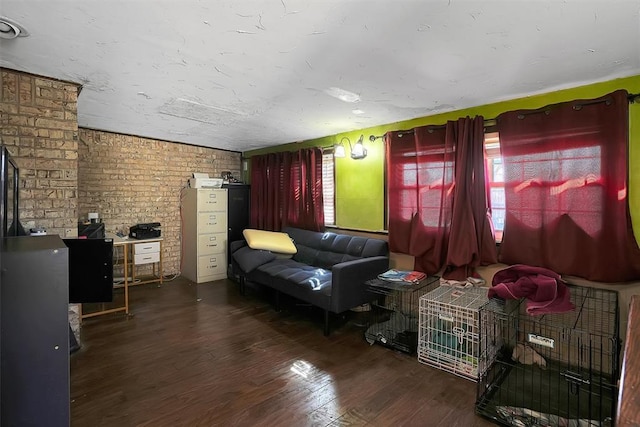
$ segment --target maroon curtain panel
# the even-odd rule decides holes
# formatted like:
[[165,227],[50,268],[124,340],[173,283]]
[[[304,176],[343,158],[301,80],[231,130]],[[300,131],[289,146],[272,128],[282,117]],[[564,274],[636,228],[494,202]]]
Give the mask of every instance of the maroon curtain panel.
[[506,214],[503,239],[500,250],[500,261],[509,264],[525,264],[547,268],[561,274],[574,275],[597,281],[626,281],[640,278],[640,252],[633,234],[627,201],[628,115],[627,92],[620,90],[600,98],[563,103],[536,110],[523,110],[504,113],[498,117],[497,122],[504,165]]
[[451,217],[453,174],[453,156],[452,147],[445,147],[445,128],[436,126],[417,127],[411,132],[390,132],[385,135],[386,142],[388,210],[388,238],[391,251],[413,255],[415,259],[414,269],[430,274],[438,272],[445,263]]
[[281,231],[282,225],[280,208],[281,204],[281,187],[282,175],[281,173],[282,153],[274,153],[265,155],[252,157],[251,162],[251,201],[250,222],[251,228],[273,231]]
[[484,151],[484,119],[480,115],[472,119],[468,117],[448,122],[446,126],[447,146],[455,146],[455,153],[453,205],[452,210],[451,230],[447,252],[445,278],[463,280],[475,274],[475,268],[482,264],[497,263],[497,252],[494,233],[489,214],[488,184],[486,180],[486,165]]
[[312,148],[298,151],[292,154],[292,165],[289,169],[290,175],[288,187],[289,191],[289,202],[285,225],[289,225],[310,230],[319,231],[324,228],[324,215],[322,181],[322,150],[318,148]]
[[[487,216],[488,211],[483,152],[484,135],[482,130],[483,118],[466,118],[440,126],[428,126],[416,128],[409,132],[390,132],[385,135],[387,158],[388,225],[390,250],[415,256],[415,269],[430,274],[438,273],[445,265],[448,278],[466,278],[480,262],[495,262],[495,243]],[[488,238],[490,244],[483,250]]]
[[264,230],[277,231],[288,225],[317,231],[324,228],[324,215],[322,185],[322,153],[320,148],[312,148],[291,152],[274,153],[251,157],[251,204],[250,221],[251,227]]

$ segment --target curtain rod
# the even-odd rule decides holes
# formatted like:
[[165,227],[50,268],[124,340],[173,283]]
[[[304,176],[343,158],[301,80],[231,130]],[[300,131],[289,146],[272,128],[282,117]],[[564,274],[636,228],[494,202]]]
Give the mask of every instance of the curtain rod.
[[[491,127],[497,125],[497,119],[493,118],[494,119],[484,119],[484,127]],[[415,130],[411,129],[410,130],[400,131],[398,132],[398,136],[413,134]],[[425,125],[435,129],[440,129],[446,127],[446,123],[441,125]],[[371,135],[369,136],[370,141],[374,141],[377,139],[384,138],[384,135],[379,136]]]
[[[633,103],[640,102],[640,92],[635,94],[628,94],[627,97],[629,103]],[[497,123],[496,117],[491,119],[486,119],[484,122],[484,126],[487,127],[495,126]],[[413,129],[409,130],[403,131],[398,131],[398,136],[408,135],[414,133]],[[377,136],[372,135],[368,138],[372,141],[376,139],[383,138],[385,135]],[[427,125],[432,126],[437,129],[446,126],[444,125]]]

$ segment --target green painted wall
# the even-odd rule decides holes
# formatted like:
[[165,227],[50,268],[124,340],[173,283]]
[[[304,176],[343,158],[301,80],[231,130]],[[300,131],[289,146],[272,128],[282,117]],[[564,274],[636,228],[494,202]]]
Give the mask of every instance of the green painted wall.
[[[295,150],[300,148],[313,146],[328,147],[338,143],[344,137],[348,137],[353,144],[363,133],[368,155],[364,160],[353,160],[348,157],[336,159],[336,222],[338,227],[371,231],[379,231],[384,229],[384,148],[381,138],[373,142],[368,140],[369,135],[381,135],[390,130],[405,130],[420,126],[435,124],[444,124],[448,120],[455,120],[460,117],[481,115],[488,119],[494,118],[504,112],[519,109],[533,109],[556,103],[578,99],[598,97],[619,89],[625,89],[630,93],[640,93],[640,76],[619,79],[567,89],[490,104],[359,130],[296,143],[287,144],[243,153],[245,157],[277,151]],[[636,236],[640,236],[640,103],[630,104],[630,119],[629,194],[631,213]]]

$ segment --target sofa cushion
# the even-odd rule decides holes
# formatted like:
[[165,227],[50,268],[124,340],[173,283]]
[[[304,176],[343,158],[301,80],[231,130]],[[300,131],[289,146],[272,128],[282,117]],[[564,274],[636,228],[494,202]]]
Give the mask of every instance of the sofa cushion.
[[329,270],[336,264],[362,258],[376,256],[388,256],[388,245],[386,241],[362,237],[325,232],[317,232],[290,227],[283,229],[293,240],[298,251],[292,258],[296,261]]
[[290,237],[287,233],[253,229],[243,229],[243,235],[249,247],[253,249],[267,250],[281,254],[295,254],[297,250]]
[[277,259],[257,267],[257,270],[274,278],[278,282],[285,282],[289,286],[293,286],[303,288],[307,291],[313,291],[330,295],[332,280],[332,276],[331,271],[295,261],[294,259]]

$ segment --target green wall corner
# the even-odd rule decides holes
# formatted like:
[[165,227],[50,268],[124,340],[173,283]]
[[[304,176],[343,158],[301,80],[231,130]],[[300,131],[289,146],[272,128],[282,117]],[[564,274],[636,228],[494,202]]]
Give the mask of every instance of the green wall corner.
[[385,229],[384,218],[385,203],[384,196],[384,145],[381,139],[374,142],[368,141],[368,134],[366,134],[364,144],[367,150],[367,157],[360,160],[354,160],[349,157],[347,146],[347,157],[335,159],[336,193],[336,225],[339,227],[372,231],[380,231]]

